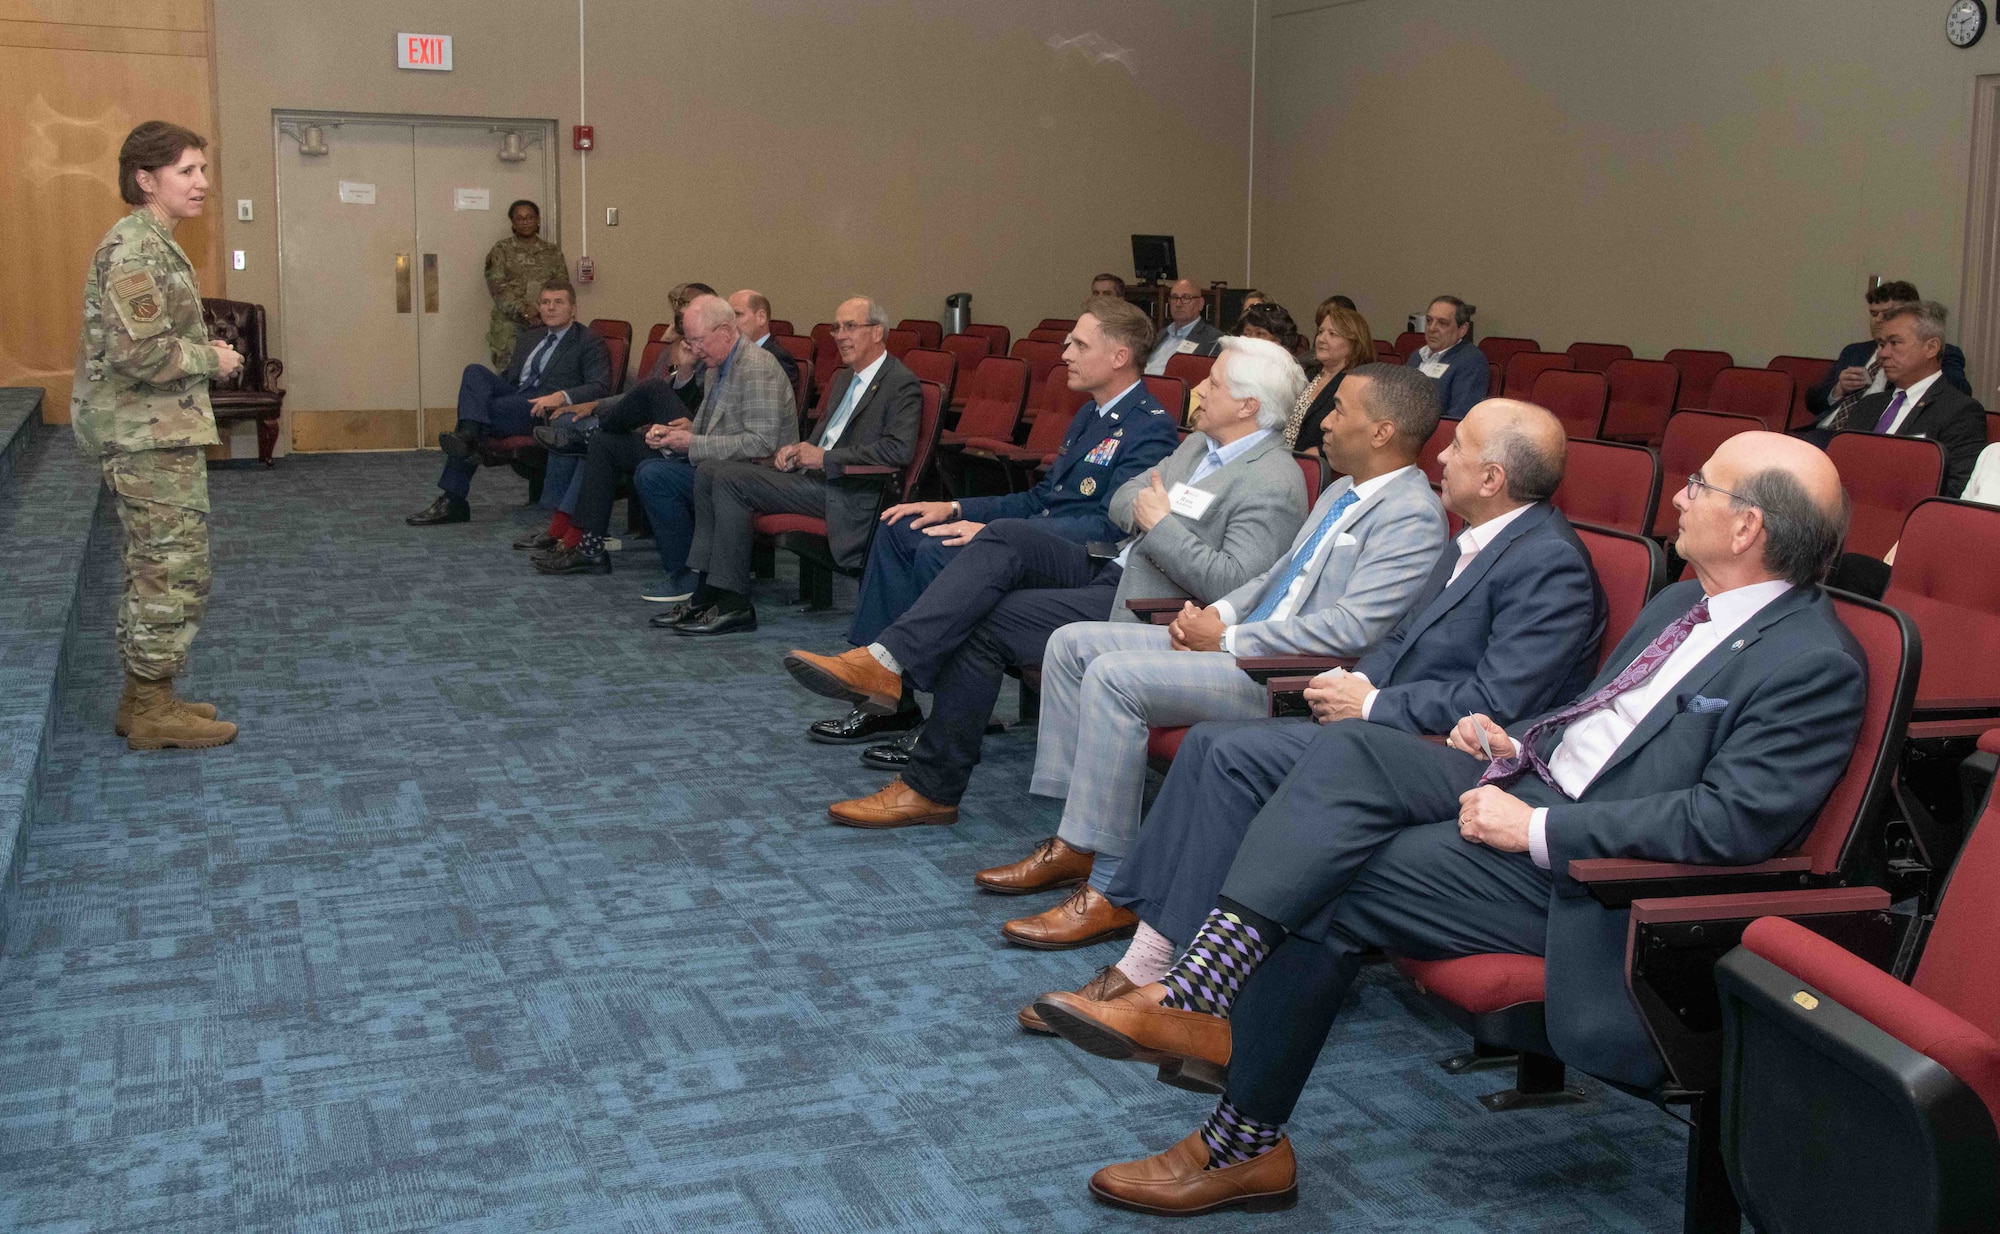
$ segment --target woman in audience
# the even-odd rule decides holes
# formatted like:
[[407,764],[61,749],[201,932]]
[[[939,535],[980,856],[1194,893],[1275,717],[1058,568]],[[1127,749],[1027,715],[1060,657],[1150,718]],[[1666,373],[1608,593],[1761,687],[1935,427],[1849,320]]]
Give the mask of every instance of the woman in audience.
[[1323,420],[1332,408],[1339,383],[1346,372],[1375,359],[1374,343],[1368,324],[1359,313],[1329,300],[1319,307],[1313,353],[1320,369],[1294,406],[1284,433],[1295,452],[1319,456]]
[[1303,353],[1304,341],[1288,311],[1273,301],[1261,300],[1246,307],[1239,318],[1233,333],[1241,337],[1261,339],[1277,343],[1296,359]]

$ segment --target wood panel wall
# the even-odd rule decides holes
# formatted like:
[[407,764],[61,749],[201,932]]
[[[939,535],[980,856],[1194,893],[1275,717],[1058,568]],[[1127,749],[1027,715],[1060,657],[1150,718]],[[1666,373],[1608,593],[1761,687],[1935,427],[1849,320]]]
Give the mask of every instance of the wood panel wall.
[[49,423],[67,423],[70,384],[81,314],[81,284],[91,255],[105,230],[128,208],[117,195],[116,162],[119,144],[134,125],[153,118],[180,123],[210,137],[211,190],[208,216],[182,226],[176,236],[196,266],[204,295],[226,295],[220,212],[225,207],[217,135],[209,0],[0,0],[0,75],[10,119],[0,126],[0,217],[7,219],[4,260],[0,260],[0,302],[10,306],[0,333],[0,385],[40,385],[47,391],[43,415]]

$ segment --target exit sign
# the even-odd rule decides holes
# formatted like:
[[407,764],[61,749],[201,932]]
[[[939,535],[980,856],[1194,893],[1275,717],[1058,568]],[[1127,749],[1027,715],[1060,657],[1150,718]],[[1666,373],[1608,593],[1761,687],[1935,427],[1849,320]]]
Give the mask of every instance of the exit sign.
[[397,67],[404,69],[439,71],[449,71],[453,68],[452,36],[409,33],[398,33],[397,38]]

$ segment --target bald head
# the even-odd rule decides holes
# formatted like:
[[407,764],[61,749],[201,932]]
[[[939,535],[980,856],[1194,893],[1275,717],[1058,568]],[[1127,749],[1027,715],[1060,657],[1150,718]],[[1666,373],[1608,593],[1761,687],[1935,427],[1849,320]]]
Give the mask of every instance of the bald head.
[[1567,435],[1560,420],[1551,412],[1535,404],[1513,399],[1489,399],[1475,406],[1466,419],[1479,416],[1483,439],[1482,460],[1500,465],[1506,472],[1508,496],[1517,503],[1530,503],[1551,497],[1563,478],[1566,462]]
[[745,339],[756,340],[762,339],[768,332],[771,309],[769,300],[763,294],[751,289],[742,289],[728,297],[728,303],[735,316],[739,332]]
[[1783,579],[1801,587],[1821,581],[1841,551],[1848,525],[1849,503],[1836,468],[1821,450],[1800,439],[1762,431],[1740,434],[1723,442],[1702,466],[1692,496],[1685,489],[1673,499],[1682,516],[1675,550],[1694,565],[1711,592],[1757,581]]

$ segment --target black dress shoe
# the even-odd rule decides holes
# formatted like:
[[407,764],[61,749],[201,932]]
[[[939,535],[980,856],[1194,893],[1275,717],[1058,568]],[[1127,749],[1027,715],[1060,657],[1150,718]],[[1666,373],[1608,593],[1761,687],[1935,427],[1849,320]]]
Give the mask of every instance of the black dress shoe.
[[447,455],[457,458],[471,458],[476,456],[477,437],[470,433],[454,430],[440,433],[438,438],[440,449]]
[[589,434],[572,424],[548,424],[536,426],[533,430],[534,439],[552,453],[570,455],[581,455],[587,452]]
[[429,526],[469,522],[471,517],[469,505],[464,499],[441,493],[436,500],[424,509],[406,518],[406,524],[413,526]]
[[513,542],[512,547],[516,550],[527,550],[542,551],[556,546],[559,542],[559,538],[542,529],[530,533]]
[[872,769],[901,773],[910,763],[913,750],[921,730],[913,729],[894,742],[870,747],[861,754],[860,760],[863,765]]
[[695,610],[687,602],[678,602],[670,605],[665,609],[649,618],[648,625],[656,629],[670,629],[692,618],[700,615],[701,610]]
[[856,709],[839,719],[818,721],[809,727],[808,739],[821,744],[848,745],[875,742],[887,734],[909,732],[919,727],[923,718],[919,710],[913,708],[886,716],[875,716]]
[[612,563],[608,553],[600,552],[595,555],[586,555],[580,547],[556,550],[546,555],[534,557],[533,564],[538,571],[547,574],[595,573],[608,574],[612,572]]
[[754,608],[733,609],[726,611],[711,605],[692,618],[675,623],[670,627],[676,635],[701,636],[753,631],[757,629],[757,620]]

